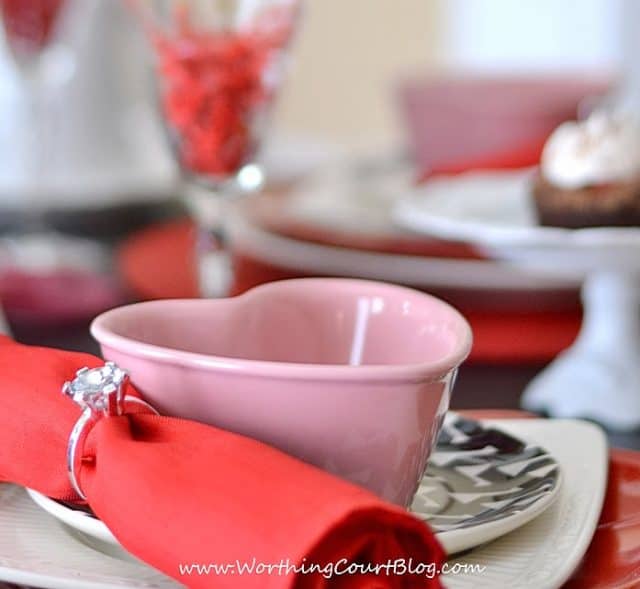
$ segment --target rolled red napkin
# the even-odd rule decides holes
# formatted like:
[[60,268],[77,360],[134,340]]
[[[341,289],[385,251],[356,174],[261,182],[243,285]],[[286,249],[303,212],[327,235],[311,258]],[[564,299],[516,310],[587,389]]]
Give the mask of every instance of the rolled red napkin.
[[[419,588],[441,587],[437,577],[445,554],[428,527],[400,508],[385,503],[372,494],[254,440],[208,426],[174,418],[139,413],[101,419],[92,427],[84,445],[78,479],[92,509],[128,551],[189,587],[292,589],[348,588],[352,589]],[[102,360],[87,354],[24,346],[0,336],[0,480],[20,484],[57,499],[77,501],[66,471],[66,453],[69,436],[82,411],[73,401],[60,393],[62,384],[73,377],[79,368],[102,366]],[[137,394],[129,385],[126,394]]]

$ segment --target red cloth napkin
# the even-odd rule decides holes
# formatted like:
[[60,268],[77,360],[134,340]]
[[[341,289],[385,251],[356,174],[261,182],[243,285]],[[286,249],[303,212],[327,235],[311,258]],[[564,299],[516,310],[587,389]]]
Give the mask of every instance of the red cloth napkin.
[[452,175],[474,170],[504,170],[524,168],[534,166],[539,163],[542,152],[548,136],[544,136],[531,141],[525,144],[513,147],[507,151],[487,154],[482,157],[442,164],[419,175],[419,183],[434,175]]
[[[128,551],[189,587],[285,589],[330,588],[368,589],[441,587],[437,578],[428,578],[444,561],[444,552],[427,526],[403,510],[385,503],[366,491],[253,440],[194,422],[146,414],[104,418],[95,425],[86,442],[79,479],[90,506]],[[81,367],[102,365],[98,358],[85,354],[24,346],[0,336],[0,480],[21,484],[58,499],[77,500],[67,478],[65,456],[69,434],[81,411],[59,388]],[[316,564],[324,568],[345,558],[348,563],[383,564],[401,559],[414,570],[423,562],[421,574],[392,574],[336,575],[326,579],[320,574],[284,574],[287,565]],[[237,563],[283,565],[270,574],[181,574],[180,565]],[[127,394],[137,394],[130,386]]]

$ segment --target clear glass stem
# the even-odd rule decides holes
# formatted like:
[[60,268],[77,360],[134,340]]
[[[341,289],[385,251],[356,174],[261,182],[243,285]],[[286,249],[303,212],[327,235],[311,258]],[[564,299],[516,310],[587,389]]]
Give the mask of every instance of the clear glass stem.
[[188,184],[185,191],[186,202],[193,218],[196,222],[197,237],[196,244],[196,258],[199,287],[201,296],[215,298],[228,296],[233,282],[233,271],[225,227],[226,212],[229,205],[228,199],[212,190],[193,184]]

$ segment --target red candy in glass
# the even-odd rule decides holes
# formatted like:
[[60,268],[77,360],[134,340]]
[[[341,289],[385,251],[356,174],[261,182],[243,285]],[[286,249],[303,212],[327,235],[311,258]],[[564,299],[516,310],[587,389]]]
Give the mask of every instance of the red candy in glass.
[[21,54],[32,54],[42,49],[49,41],[56,19],[65,0],[0,0],[0,9],[8,41],[13,50]]
[[166,121],[171,129],[183,168],[192,173],[219,178],[223,178],[233,174],[252,158],[258,146],[257,134],[261,119],[272,100],[276,88],[273,69],[276,65],[279,51],[286,45],[292,31],[293,11],[287,5],[264,11],[250,26],[240,30],[201,31],[193,28],[184,9],[175,17],[176,27],[171,33],[155,33],[155,42],[159,60],[158,69],[162,93],[162,105]]

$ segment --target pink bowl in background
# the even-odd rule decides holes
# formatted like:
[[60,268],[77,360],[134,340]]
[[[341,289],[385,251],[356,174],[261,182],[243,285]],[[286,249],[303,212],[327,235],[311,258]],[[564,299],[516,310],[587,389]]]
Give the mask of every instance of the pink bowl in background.
[[456,370],[470,352],[472,335],[466,320],[449,305],[429,295],[398,286],[359,280],[310,278],[264,284],[234,298],[153,301],[125,306],[106,312],[95,319],[90,330],[100,344],[104,356],[128,371],[135,386],[161,413],[200,421],[258,439],[366,488],[397,504],[408,505],[417,487],[448,405]]
[[587,113],[601,97],[605,95],[613,85],[613,76],[597,72],[564,76],[541,75],[517,76],[488,76],[467,74],[421,77],[408,80],[401,84],[398,96],[413,156],[421,171],[485,157],[489,154],[504,154],[527,147],[532,144],[541,144],[560,123]]

